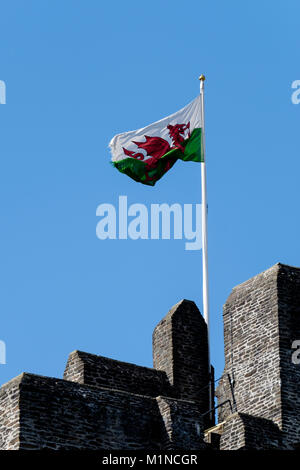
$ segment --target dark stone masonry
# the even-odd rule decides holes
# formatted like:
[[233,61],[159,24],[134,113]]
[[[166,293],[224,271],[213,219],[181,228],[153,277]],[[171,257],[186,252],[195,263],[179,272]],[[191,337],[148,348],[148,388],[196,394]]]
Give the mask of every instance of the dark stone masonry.
[[68,359],[63,379],[51,378],[25,373],[4,384],[0,390],[0,450],[45,449],[62,450],[83,449],[92,450],[107,449],[165,451],[182,450],[295,449],[300,447],[300,365],[292,360],[294,340],[300,340],[300,269],[280,264],[275,266],[234,288],[224,307],[225,369],[216,389],[218,412],[218,425],[214,421],[214,411],[208,408],[215,406],[213,392],[209,387],[208,344],[206,324],[194,302],[183,300],[174,306],[156,327],[153,333],[153,369],[126,363],[79,351],[72,352]]

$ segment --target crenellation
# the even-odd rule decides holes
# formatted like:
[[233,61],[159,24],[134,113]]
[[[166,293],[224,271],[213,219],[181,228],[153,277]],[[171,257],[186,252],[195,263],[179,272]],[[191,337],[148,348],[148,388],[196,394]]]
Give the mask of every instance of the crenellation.
[[[214,390],[209,388],[208,340],[206,324],[194,302],[183,300],[176,304],[158,324],[153,333],[153,368],[139,366],[76,350],[69,355],[63,379],[52,378],[24,373],[2,386],[0,390],[0,450],[7,450],[62,450],[83,449],[90,450],[109,449],[136,450],[143,449],[156,452],[188,450],[291,449],[300,448],[300,365],[292,362],[292,343],[300,338],[300,269],[278,263],[273,267],[235,287],[226,302],[223,309],[225,368],[216,391],[218,404],[225,403],[218,408],[218,424],[214,426],[214,412],[209,411],[209,402],[214,403]],[[213,366],[210,379],[214,381]]]

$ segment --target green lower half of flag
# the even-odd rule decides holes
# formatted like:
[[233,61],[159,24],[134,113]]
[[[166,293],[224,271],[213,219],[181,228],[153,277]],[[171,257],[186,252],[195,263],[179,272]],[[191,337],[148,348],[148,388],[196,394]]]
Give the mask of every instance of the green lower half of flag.
[[201,129],[199,128],[193,130],[191,137],[187,139],[182,143],[182,147],[184,147],[184,152],[180,149],[176,148],[169,151],[157,160],[153,161],[151,158],[147,164],[147,160],[144,161],[133,158],[126,158],[120,161],[112,162],[115,167],[121,172],[129,176],[136,181],[147,185],[154,186],[157,181],[173,166],[178,159],[185,161],[190,161],[199,162],[203,161],[202,154],[202,136]]

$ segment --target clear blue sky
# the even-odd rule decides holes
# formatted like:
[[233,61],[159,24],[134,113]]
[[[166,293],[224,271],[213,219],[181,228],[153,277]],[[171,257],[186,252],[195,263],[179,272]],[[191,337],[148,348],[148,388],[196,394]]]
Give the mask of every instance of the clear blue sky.
[[0,337],[7,345],[7,365],[0,365],[0,383],[5,382],[23,371],[61,377],[69,352],[78,349],[151,367],[151,337],[153,328],[173,304],[184,298],[194,300],[201,309],[201,252],[184,251],[183,241],[152,240],[100,240],[96,238],[96,207],[103,202],[116,203],[119,195],[127,195],[129,203],[200,203],[200,164],[179,162],[154,188],[141,185],[118,172],[109,163],[108,142],[116,133],[141,127],[176,111],[194,98],[199,90],[198,74],[206,73],[206,125],[209,217],[209,247],[212,338],[212,359],[218,377],[223,369],[223,340],[222,307],[232,287],[278,262],[300,266],[299,176],[300,172],[299,135],[300,107],[291,103],[291,83],[300,77],[299,2],[181,1],[142,1],[50,0],[11,1],[1,3],[0,28],[0,77],[7,85],[7,105],[0,105],[1,153],[0,189],[1,219],[0,267]]

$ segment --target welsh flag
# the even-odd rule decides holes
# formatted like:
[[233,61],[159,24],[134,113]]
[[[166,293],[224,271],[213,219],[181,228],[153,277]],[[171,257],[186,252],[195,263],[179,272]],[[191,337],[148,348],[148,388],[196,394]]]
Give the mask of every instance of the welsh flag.
[[177,160],[200,162],[203,161],[202,138],[202,120],[200,95],[179,111],[171,115],[145,127],[137,130],[116,135],[109,144],[112,156],[112,163],[119,171],[128,175],[136,181],[148,185],[154,186],[157,181],[169,170],[170,170]]

